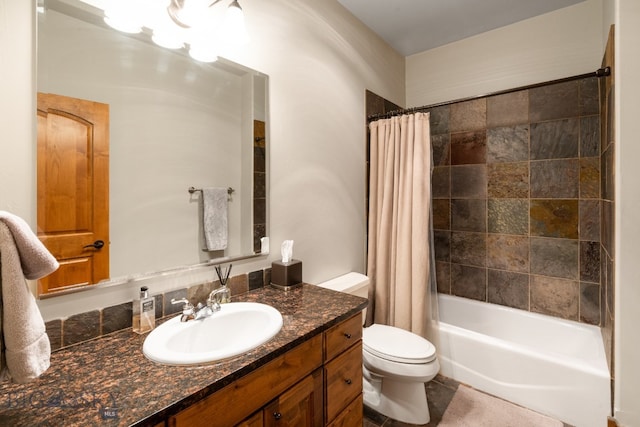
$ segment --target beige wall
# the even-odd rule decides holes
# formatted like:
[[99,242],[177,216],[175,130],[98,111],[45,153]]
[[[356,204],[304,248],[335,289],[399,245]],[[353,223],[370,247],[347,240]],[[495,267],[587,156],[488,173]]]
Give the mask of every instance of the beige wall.
[[[270,222],[271,256],[254,261],[234,263],[234,273],[251,271],[268,266],[280,256],[280,243],[286,239],[294,239],[294,257],[303,261],[303,278],[309,282],[319,282],[353,270],[364,272],[365,249],[365,129],[363,124],[365,87],[404,105],[404,59],[374,35],[335,1],[302,1],[275,0],[267,2],[254,1],[243,4],[251,41],[249,45],[226,56],[232,60],[270,75]],[[34,132],[34,47],[32,43],[35,31],[32,2],[0,0],[0,54],[2,66],[0,77],[0,123],[3,134],[0,150],[0,208],[26,217],[35,227]],[[41,301],[40,306],[46,320],[122,302],[134,296],[133,286],[104,289]],[[189,274],[180,280],[151,286],[151,291],[202,281],[201,275]],[[206,277],[213,278],[213,272],[208,272]]]
[[32,30],[35,20],[35,14],[31,2],[17,2],[13,0],[0,0],[0,75],[0,129],[2,133],[0,140],[0,210],[7,210],[23,217],[31,223],[35,222],[35,172],[31,166],[35,161],[35,127],[34,123],[35,99],[34,89],[35,85],[33,54],[35,42],[35,36]]
[[427,105],[480,95],[594,71],[599,67],[602,57],[604,42],[602,38],[602,0],[588,0],[581,3],[424,52],[406,58],[406,94],[407,106],[411,107]]

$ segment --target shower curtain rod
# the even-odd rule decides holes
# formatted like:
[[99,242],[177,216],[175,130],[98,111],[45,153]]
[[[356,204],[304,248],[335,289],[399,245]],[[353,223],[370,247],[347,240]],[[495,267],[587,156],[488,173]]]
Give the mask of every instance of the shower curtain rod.
[[405,114],[409,114],[438,107],[445,106],[453,104],[491,96],[501,95],[544,86],[571,81],[577,80],[590,77],[605,77],[611,75],[611,70],[609,66],[599,69],[594,72],[582,74],[546,82],[528,85],[515,88],[498,91],[492,93],[443,102],[424,106],[395,110],[384,113],[377,113],[367,116],[367,122],[368,122],[400,115]]

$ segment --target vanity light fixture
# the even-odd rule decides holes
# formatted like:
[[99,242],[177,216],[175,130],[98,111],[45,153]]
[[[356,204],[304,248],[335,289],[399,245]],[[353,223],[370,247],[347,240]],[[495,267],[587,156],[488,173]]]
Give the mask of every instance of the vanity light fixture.
[[144,10],[143,7],[143,2],[139,0],[135,0],[129,3],[119,0],[117,1],[107,2],[104,11],[105,15],[103,20],[111,27],[119,31],[132,34],[138,33],[142,31],[143,17]]
[[151,31],[151,38],[157,45],[171,49],[178,49],[189,45],[189,55],[200,62],[214,62],[217,58],[218,52],[225,48],[236,47],[248,41],[243,12],[238,0],[231,0],[223,17],[221,9],[212,7],[224,0],[111,0],[106,3],[104,21],[113,28],[128,33],[141,33],[145,27]]

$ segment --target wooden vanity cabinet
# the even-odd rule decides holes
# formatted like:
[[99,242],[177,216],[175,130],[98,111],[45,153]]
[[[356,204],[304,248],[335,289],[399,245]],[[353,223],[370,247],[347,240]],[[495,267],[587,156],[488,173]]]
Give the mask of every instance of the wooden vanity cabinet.
[[358,314],[336,325],[325,332],[324,350],[325,414],[326,426],[362,426],[363,409],[362,398],[362,314]]
[[321,335],[316,336],[200,401],[181,411],[167,420],[167,427],[231,426],[246,427],[349,427],[362,426],[362,328],[361,313],[336,325]]
[[206,427],[219,426],[224,427],[236,425],[244,421],[247,417],[276,399],[297,383],[309,376],[313,377],[313,372],[322,366],[322,336],[318,335],[304,342],[293,349],[242,377],[216,392],[169,418],[168,427]]

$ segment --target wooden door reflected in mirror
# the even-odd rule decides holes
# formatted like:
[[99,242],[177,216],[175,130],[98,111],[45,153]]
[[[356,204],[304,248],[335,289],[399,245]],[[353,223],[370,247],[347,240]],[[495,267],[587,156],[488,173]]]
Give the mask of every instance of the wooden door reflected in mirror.
[[101,103],[58,95],[38,93],[37,118],[37,209],[38,237],[60,263],[60,269],[38,282],[38,295],[49,294],[91,285],[109,277],[109,105]]

